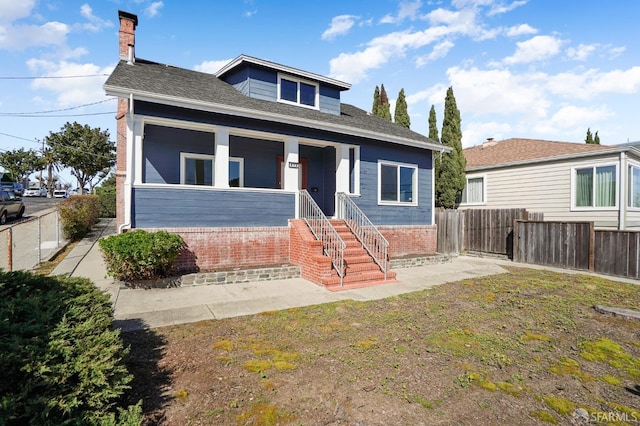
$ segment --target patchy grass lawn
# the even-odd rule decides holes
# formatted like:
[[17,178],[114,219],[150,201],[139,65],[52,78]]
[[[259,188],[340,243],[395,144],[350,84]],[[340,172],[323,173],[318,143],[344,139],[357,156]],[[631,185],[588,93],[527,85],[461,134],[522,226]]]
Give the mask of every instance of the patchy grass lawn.
[[519,424],[633,424],[640,421],[640,323],[597,313],[592,306],[596,304],[640,310],[640,286],[619,283],[594,277],[515,268],[506,274],[448,284],[409,294],[373,302],[343,302],[125,334],[125,338],[132,346],[131,368],[137,377],[131,400],[143,397],[149,424],[190,425],[268,425],[285,424],[318,425]]

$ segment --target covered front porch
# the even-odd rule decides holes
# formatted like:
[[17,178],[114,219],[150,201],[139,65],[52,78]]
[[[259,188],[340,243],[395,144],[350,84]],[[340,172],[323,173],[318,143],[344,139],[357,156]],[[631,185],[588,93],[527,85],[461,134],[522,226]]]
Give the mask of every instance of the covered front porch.
[[288,219],[299,217],[296,193],[305,188],[327,217],[335,216],[335,196],[340,192],[357,196],[359,184],[359,146],[312,138],[164,118],[143,116],[129,121],[127,161],[132,166],[124,181],[125,215],[132,227],[180,227],[249,226],[286,226]]

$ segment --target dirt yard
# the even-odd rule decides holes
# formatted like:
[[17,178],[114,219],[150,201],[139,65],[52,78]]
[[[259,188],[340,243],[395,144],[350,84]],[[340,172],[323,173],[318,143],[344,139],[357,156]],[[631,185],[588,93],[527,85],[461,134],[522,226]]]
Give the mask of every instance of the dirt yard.
[[515,268],[508,274],[447,284],[411,294],[373,302],[343,302],[125,334],[125,339],[131,346],[130,366],[136,377],[131,402],[143,398],[147,424],[182,425],[470,425],[599,424],[640,424],[640,323],[595,312],[595,304],[640,310],[640,286],[619,283],[583,275],[569,275]]

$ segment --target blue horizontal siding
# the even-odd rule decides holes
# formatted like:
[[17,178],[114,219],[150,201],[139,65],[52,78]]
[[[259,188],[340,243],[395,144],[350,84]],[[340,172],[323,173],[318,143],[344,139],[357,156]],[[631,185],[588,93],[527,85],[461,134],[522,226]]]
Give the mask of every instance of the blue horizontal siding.
[[233,191],[225,190],[207,190],[176,188],[153,188],[135,187],[133,191],[133,227],[139,228],[188,227],[240,227],[263,226],[288,226],[288,219],[295,217],[295,195],[290,193]]
[[340,91],[334,88],[320,85],[319,92],[319,108],[321,112],[329,113],[335,115],[340,115]]

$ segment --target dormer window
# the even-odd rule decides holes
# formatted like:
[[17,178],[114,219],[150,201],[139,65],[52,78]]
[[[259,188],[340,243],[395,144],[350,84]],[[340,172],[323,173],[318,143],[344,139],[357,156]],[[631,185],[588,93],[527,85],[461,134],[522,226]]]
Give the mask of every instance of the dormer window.
[[280,102],[294,104],[314,109],[318,109],[319,101],[319,85],[316,83],[299,79],[291,76],[278,74],[278,101]]

